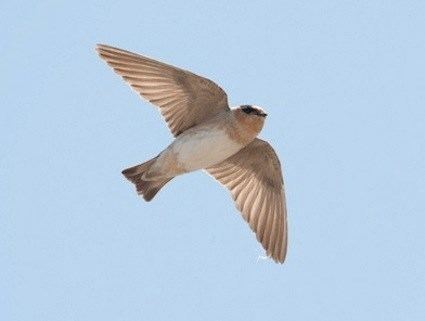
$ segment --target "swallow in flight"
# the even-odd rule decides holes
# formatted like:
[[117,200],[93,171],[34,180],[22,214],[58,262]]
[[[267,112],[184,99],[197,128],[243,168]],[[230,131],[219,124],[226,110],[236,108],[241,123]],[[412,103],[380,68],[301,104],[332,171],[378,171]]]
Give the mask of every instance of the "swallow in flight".
[[173,142],[155,157],[143,163],[123,170],[123,175],[136,186],[137,193],[149,202],[165,184],[178,175],[202,169],[209,174],[230,191],[237,207],[268,255],[276,262],[283,263],[287,252],[287,219],[283,177],[280,162],[275,152],[269,143],[257,137],[263,126],[267,115],[263,109],[254,105],[243,105],[229,109],[227,94],[213,81],[185,70],[127,51],[105,45],[97,45],[96,49],[100,57],[139,94],[158,108],[175,138]]

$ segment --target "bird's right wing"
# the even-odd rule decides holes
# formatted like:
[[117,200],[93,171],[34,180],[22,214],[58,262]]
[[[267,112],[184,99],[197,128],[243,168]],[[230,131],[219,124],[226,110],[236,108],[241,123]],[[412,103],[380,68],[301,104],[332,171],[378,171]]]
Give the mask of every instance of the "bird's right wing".
[[105,45],[98,45],[96,49],[101,58],[110,66],[137,92],[143,97],[159,107],[161,112],[174,136],[178,136],[182,132],[229,108],[226,93],[216,84],[210,80],[187,71],[140,55],[116,48]]
[[230,191],[238,209],[242,214],[243,218],[248,222],[252,230],[256,233],[257,239],[262,245],[267,252],[267,255],[271,257],[277,262],[283,263],[287,250],[287,220],[283,178],[279,159],[270,144],[260,139],[256,139],[234,155],[220,163],[205,170],[222,184],[227,187]]

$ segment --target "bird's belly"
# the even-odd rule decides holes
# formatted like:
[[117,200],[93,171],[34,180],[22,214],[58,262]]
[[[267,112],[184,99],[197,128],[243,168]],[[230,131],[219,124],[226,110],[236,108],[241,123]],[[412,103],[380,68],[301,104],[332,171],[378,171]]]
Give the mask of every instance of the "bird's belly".
[[179,137],[172,145],[172,151],[175,153],[178,164],[187,171],[191,171],[215,165],[236,153],[243,147],[241,144],[236,142],[229,137],[224,130],[215,129],[217,130],[204,130]]

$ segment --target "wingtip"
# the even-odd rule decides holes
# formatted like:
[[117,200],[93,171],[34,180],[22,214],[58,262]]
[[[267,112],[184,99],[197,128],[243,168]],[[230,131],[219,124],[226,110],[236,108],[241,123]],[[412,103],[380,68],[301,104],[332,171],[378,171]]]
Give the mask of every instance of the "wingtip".
[[268,249],[266,253],[268,257],[278,264],[282,264],[285,262],[286,256],[286,248],[285,250],[281,252],[277,251],[277,252],[271,249]]
[[104,48],[105,46],[106,45],[102,44],[99,43],[95,45],[95,51],[98,52]]
[[100,44],[96,44],[95,48],[94,48],[96,53],[99,55],[101,54],[101,49],[102,45]]
[[285,261],[285,258],[280,258],[274,261],[278,264],[279,264],[283,265]]
[[285,256],[281,257],[277,257],[270,255],[269,256],[276,264],[280,264],[284,265],[283,264],[285,261]]
[[99,54],[102,51],[109,50],[107,49],[115,48],[113,47],[105,44],[99,43],[97,43],[95,47],[95,49]]
[[274,259],[276,263],[284,264],[283,263],[285,262],[286,256],[286,251],[283,251],[275,255]]

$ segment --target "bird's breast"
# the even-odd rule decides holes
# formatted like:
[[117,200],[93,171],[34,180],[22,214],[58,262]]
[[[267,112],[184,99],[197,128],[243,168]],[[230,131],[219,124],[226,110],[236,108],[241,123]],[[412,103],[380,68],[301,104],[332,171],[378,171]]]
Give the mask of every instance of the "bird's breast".
[[170,149],[176,156],[177,161],[186,171],[191,171],[212,166],[222,161],[238,152],[244,146],[231,138],[224,129],[218,127],[210,129],[204,128],[199,130],[186,132],[177,138],[170,147]]

